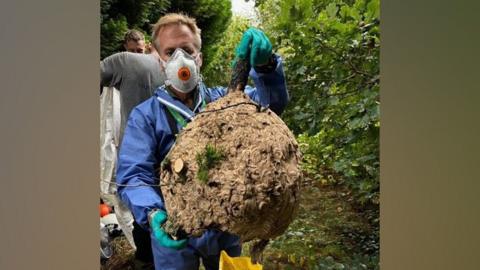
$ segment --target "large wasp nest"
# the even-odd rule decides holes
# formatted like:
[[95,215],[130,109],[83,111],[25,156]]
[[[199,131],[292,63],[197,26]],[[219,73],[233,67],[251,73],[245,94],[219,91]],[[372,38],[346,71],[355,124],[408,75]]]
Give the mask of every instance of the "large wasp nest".
[[295,138],[283,121],[271,110],[259,107],[242,92],[244,84],[240,84],[238,73],[232,80],[228,95],[211,103],[188,124],[177,137],[176,143],[162,163],[160,170],[161,188],[169,218],[165,228],[170,235],[177,236],[183,234],[199,236],[207,229],[213,228],[239,235],[243,242],[258,239],[268,240],[282,234],[291,222],[298,207],[300,182],[302,177],[299,165],[301,157]]

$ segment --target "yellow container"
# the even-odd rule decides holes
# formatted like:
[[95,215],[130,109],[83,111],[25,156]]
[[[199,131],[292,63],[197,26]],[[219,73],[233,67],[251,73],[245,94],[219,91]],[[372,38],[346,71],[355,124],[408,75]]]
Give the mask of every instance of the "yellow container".
[[227,253],[226,252],[222,250],[221,252],[219,270],[261,270],[263,269],[262,265],[258,264],[252,264],[251,262],[251,258],[249,257],[229,257]]

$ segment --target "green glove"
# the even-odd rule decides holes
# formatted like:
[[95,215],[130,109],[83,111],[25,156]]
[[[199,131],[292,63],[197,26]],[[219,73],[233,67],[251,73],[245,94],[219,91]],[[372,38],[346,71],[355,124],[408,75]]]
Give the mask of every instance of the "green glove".
[[251,66],[257,66],[267,64],[272,54],[272,46],[268,38],[262,31],[255,28],[249,28],[244,34],[239,44],[236,49],[236,57],[249,60]]
[[158,210],[153,213],[151,217],[150,226],[153,232],[155,238],[161,246],[174,249],[180,249],[184,248],[187,244],[187,239],[179,240],[174,240],[165,232],[161,226],[167,220],[167,216],[166,211]]

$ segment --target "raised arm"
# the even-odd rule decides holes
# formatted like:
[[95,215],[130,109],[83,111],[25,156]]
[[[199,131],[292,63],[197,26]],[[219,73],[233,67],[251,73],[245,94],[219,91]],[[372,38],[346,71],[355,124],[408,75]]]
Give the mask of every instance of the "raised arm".
[[275,60],[275,65],[274,70],[267,73],[259,72],[252,68],[250,72],[250,77],[254,82],[256,88],[246,85],[245,92],[251,99],[265,107],[268,107],[279,116],[284,111],[289,99],[285,78],[283,70],[282,60],[280,56],[274,54]]
[[[236,59],[242,59],[248,62],[251,67],[249,75],[254,82],[255,88],[248,86],[245,87],[245,92],[250,98],[264,107],[268,107],[277,114],[280,115],[284,110],[289,100],[281,57],[272,53],[272,46],[267,36],[262,31],[255,28],[249,28],[243,35],[241,40],[236,50]],[[208,96],[209,94],[210,100],[214,100],[226,94],[226,89],[222,87],[218,87],[205,90]]]
[[124,68],[127,61],[126,59],[129,57],[129,53],[125,52],[120,52],[122,53],[117,53],[110,56],[101,61],[100,66],[100,88],[106,87],[110,87],[112,86],[118,88],[118,84],[120,83],[123,73]]

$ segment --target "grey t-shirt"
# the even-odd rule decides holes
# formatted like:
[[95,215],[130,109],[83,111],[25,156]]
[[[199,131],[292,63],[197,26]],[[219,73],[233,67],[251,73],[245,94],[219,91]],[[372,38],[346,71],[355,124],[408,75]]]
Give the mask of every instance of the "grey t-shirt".
[[148,54],[142,54],[126,52],[121,52],[110,56],[101,61],[100,67],[101,73],[101,87],[114,87],[119,90],[121,102],[121,114],[120,143],[122,141],[124,129],[130,113],[133,108],[152,96],[156,88],[164,84],[165,79],[160,67],[160,62],[155,56]]

